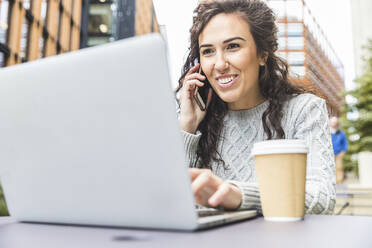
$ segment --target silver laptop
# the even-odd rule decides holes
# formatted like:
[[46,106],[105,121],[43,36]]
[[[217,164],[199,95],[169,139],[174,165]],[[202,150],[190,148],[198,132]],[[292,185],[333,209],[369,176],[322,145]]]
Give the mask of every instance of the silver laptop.
[[175,109],[175,103],[168,70],[165,44],[160,35],[152,34],[70,53],[37,61],[0,69],[0,178],[10,213],[18,221],[151,228],[193,230],[253,217],[257,214],[255,210],[228,213],[212,217],[217,211],[207,212],[208,216],[199,219],[190,185],[190,179],[185,159],[183,144]]

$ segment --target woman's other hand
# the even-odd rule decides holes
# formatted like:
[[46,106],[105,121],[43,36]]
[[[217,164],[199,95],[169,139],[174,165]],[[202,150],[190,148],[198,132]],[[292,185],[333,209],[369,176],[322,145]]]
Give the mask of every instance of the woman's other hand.
[[220,207],[231,210],[236,209],[240,206],[242,199],[242,194],[240,190],[234,185],[224,181],[213,173],[211,170],[205,169],[190,168],[189,171],[191,176],[192,182],[192,188],[197,205],[198,204],[208,207]]
[[[206,111],[202,111],[194,100],[193,95],[195,91],[196,87],[203,87],[204,85],[202,81],[206,79],[206,77],[202,75],[197,72],[201,64],[197,64],[189,70],[184,79],[182,87],[180,91],[180,125],[183,130],[190,133],[195,133],[200,123],[203,119],[205,117]],[[210,88],[207,101],[206,106],[208,106],[211,100],[211,95],[212,91]]]

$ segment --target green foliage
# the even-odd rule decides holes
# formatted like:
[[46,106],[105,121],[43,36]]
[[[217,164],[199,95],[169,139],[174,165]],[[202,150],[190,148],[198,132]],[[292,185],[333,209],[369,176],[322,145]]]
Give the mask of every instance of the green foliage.
[[[362,151],[372,151],[372,40],[369,40],[367,46],[364,47],[366,54],[364,58],[365,64],[364,72],[360,77],[355,80],[356,85],[355,89],[344,93],[343,96],[349,95],[355,98],[355,102],[348,104],[344,104],[342,109],[341,124],[341,128],[346,132],[349,143],[348,154],[347,152],[344,158],[344,167],[345,171],[357,170],[357,154]],[[347,113],[358,113],[358,117],[355,119],[347,119]]]
[[1,186],[0,184],[0,216],[7,216],[9,215],[5,201],[3,193]]

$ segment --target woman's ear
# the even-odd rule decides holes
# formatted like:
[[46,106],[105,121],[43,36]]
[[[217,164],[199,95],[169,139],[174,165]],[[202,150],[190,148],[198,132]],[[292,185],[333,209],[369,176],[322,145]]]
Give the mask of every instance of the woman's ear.
[[262,52],[264,53],[260,56],[259,60],[259,64],[260,66],[264,66],[267,60],[268,56],[268,52]]

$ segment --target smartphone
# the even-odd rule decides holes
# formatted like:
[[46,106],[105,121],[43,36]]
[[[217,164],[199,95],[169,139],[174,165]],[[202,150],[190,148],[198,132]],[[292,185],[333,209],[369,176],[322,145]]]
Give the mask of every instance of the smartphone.
[[[208,94],[210,87],[209,83],[206,81],[201,81],[205,84],[204,85],[203,87],[196,87],[193,95],[194,99],[201,110],[204,111],[206,110],[206,105]],[[206,75],[202,72],[200,65],[198,73],[204,76]]]

